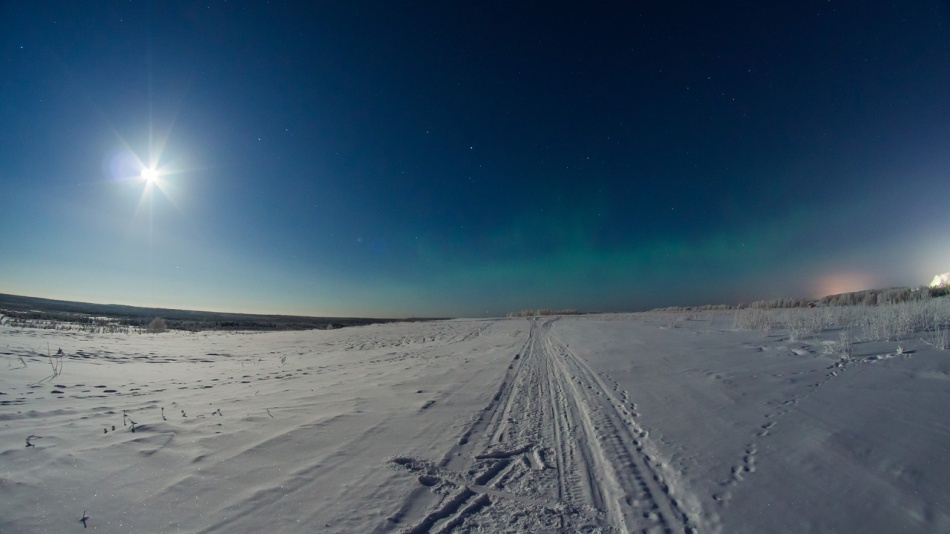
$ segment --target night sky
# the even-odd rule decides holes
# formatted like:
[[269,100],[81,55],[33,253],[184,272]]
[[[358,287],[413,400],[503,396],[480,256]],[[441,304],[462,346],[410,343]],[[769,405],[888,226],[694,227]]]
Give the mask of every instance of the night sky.
[[[785,296],[815,296],[874,287],[923,284],[950,267],[950,4],[940,1],[890,2],[678,2],[188,2],[142,1],[50,2],[29,0],[0,2],[0,292],[73,300],[193,309],[337,316],[484,316],[533,307],[630,312],[659,306],[741,302]],[[142,178],[143,168],[158,171],[154,183]]]

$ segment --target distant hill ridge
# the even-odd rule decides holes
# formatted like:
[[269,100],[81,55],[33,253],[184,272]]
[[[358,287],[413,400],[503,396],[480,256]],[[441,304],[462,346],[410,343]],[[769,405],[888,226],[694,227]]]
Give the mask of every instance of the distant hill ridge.
[[145,327],[156,317],[164,318],[167,329],[195,331],[210,330],[290,330],[325,329],[399,321],[425,319],[399,319],[336,317],[318,317],[252,314],[137,307],[125,305],[76,302],[6,294],[0,294],[0,313],[14,319],[30,321],[54,321],[87,324],[97,324],[107,319],[117,324],[134,327]]

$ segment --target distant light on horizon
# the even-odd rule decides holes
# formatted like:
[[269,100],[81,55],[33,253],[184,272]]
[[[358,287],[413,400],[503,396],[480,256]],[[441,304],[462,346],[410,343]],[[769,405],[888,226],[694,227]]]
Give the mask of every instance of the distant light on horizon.
[[941,287],[950,285],[950,272],[939,274],[933,278],[930,284],[930,287]]
[[816,297],[821,297],[870,289],[877,288],[875,278],[871,275],[866,273],[852,272],[839,272],[820,277],[816,283],[814,292]]

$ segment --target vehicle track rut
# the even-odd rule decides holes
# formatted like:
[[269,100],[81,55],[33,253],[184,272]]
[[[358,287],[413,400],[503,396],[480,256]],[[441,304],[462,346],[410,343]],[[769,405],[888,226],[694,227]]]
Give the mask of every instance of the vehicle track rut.
[[677,476],[657,455],[646,430],[639,425],[625,392],[619,395],[551,331],[556,319],[532,319],[529,336],[521,352],[513,360],[492,401],[475,419],[459,441],[438,464],[421,459],[402,457],[392,459],[393,466],[419,474],[420,483],[441,496],[440,502],[404,531],[413,533],[488,530],[521,530],[617,532],[652,531],[690,532],[699,530],[701,513],[680,485]]

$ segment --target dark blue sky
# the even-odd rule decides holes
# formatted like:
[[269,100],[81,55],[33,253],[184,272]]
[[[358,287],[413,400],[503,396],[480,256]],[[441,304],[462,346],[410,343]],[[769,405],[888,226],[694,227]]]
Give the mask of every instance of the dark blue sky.
[[[833,293],[875,286],[923,284],[950,267],[950,13],[947,2],[787,2],[710,3],[703,7],[675,3],[341,2],[215,2],[3,2],[0,16],[0,292],[152,306],[317,315],[421,316],[498,314],[524,308],[545,307],[611,311]],[[140,177],[143,167],[157,167],[160,179],[150,186]]]

